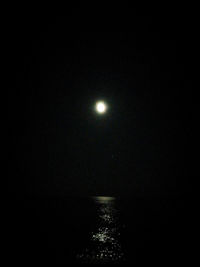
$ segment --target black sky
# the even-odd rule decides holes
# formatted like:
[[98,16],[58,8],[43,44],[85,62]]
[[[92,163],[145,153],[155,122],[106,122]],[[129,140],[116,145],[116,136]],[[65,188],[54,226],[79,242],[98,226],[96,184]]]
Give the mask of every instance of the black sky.
[[[91,28],[83,27],[81,18],[75,25],[73,16],[47,18],[28,16],[12,18],[8,26],[7,50],[9,71],[8,112],[11,149],[9,153],[9,192],[18,194],[79,195],[124,195],[177,193],[189,191],[196,173],[195,160],[193,159],[195,142],[193,134],[196,122],[196,101],[193,93],[194,43],[195,29],[191,20],[185,15],[166,16],[153,14],[129,17],[128,25],[117,26],[111,30],[101,31],[95,27]],[[105,116],[98,116],[93,109],[95,101],[103,99],[109,104],[109,110]]]

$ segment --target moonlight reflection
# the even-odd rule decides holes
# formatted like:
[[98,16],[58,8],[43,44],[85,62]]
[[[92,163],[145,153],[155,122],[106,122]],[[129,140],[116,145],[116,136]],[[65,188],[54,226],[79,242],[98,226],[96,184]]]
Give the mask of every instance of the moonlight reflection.
[[123,257],[123,255],[120,240],[120,235],[118,217],[118,212],[115,206],[115,199],[110,197],[95,197],[94,200],[97,206],[98,214],[97,222],[95,226],[93,231],[91,232],[89,237],[91,245],[90,248],[86,248],[84,252],[78,255],[79,260],[82,260],[88,262],[119,262]]

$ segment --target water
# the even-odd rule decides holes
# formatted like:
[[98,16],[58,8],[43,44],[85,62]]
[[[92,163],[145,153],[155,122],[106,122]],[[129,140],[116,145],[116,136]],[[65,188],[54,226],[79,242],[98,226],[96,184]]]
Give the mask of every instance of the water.
[[144,262],[148,263],[157,261],[162,263],[176,259],[179,262],[188,258],[192,259],[195,248],[193,239],[196,235],[194,202],[186,197],[178,198],[117,198],[107,197],[73,198],[27,197],[21,198],[10,198],[7,210],[6,225],[4,232],[6,236],[6,241],[5,246],[8,252],[7,258],[7,262],[13,260],[28,265],[31,263],[67,265],[69,263],[89,263],[93,264],[100,263],[132,263],[132,264]]
[[94,197],[93,199],[96,204],[97,215],[96,222],[92,230],[88,236],[87,246],[82,253],[77,254],[77,258],[81,262],[87,262],[91,263],[98,262],[120,262],[123,258],[124,254],[122,248],[120,237],[120,229],[121,227],[119,221],[119,211],[116,205],[116,199],[112,197]]

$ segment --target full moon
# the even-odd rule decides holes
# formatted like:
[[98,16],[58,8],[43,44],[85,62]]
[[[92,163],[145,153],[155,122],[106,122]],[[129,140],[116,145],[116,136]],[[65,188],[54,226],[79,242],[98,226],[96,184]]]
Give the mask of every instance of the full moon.
[[96,103],[96,110],[97,112],[103,114],[101,113],[105,113],[107,108],[106,104],[102,101],[100,101]]

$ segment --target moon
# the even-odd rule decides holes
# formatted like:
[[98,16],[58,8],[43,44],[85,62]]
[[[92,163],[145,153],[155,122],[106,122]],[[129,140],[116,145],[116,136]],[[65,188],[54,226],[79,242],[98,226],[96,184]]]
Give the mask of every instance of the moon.
[[96,109],[97,113],[102,114],[106,112],[107,108],[107,106],[104,101],[98,101],[96,104]]

